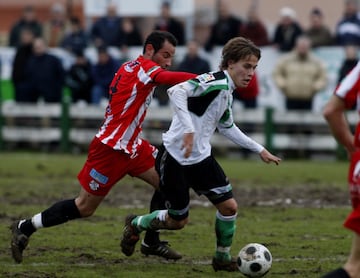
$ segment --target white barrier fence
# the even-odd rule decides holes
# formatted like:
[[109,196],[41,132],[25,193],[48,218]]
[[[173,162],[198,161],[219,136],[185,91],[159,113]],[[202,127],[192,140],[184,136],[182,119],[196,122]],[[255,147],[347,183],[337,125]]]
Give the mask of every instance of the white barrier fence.
[[[61,104],[39,104],[35,105],[25,104],[6,104],[2,105],[1,122],[1,139],[4,144],[21,142],[34,143],[62,143],[65,150],[69,150],[73,146],[87,146],[95,134],[103,119],[104,109],[97,106],[89,106],[81,107],[71,104],[66,111]],[[238,126],[247,134],[260,143],[277,152],[286,152],[291,151],[321,153],[334,153],[337,149],[337,144],[330,132],[326,122],[320,113],[314,112],[293,111],[289,112],[276,110],[256,109],[242,109],[238,107],[234,112],[234,117]],[[144,125],[143,136],[153,144],[160,145],[162,132],[166,130],[171,120],[172,112],[169,107],[158,107],[154,105],[149,108]],[[241,150],[230,141],[216,133],[211,140],[215,149],[230,151]],[[351,125],[356,125],[358,118],[357,112],[353,111],[348,113],[348,119]]]

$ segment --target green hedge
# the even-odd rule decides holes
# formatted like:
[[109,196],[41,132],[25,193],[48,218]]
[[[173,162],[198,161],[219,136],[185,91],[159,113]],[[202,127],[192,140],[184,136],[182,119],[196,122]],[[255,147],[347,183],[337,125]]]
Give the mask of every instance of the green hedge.
[[14,93],[13,86],[11,80],[1,80],[0,83],[1,96],[3,100],[9,100],[14,99]]

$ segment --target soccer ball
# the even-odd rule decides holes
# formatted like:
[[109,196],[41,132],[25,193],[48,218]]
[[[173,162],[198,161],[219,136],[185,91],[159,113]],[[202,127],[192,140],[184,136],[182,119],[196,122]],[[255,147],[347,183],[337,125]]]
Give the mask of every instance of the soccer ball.
[[271,267],[272,263],[272,256],[270,252],[264,245],[257,243],[250,243],[243,247],[240,251],[237,258],[237,264],[240,272],[246,276],[253,278],[257,277],[261,277],[268,273]]

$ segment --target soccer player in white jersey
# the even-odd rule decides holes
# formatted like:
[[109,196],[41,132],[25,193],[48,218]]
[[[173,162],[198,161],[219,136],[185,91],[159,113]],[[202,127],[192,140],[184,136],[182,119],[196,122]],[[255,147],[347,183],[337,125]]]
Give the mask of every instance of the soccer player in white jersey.
[[358,112],[360,112],[360,61],[342,81],[337,88],[324,108],[323,114],[328,123],[333,135],[338,142],[343,145],[347,152],[350,160],[348,175],[348,180],[352,210],[346,219],[343,225],[354,233],[350,254],[343,267],[337,269],[323,276],[323,278],[360,278],[360,122],[358,122],[356,130],[354,134],[348,123],[346,116],[346,111],[351,109],[355,106]]
[[[147,182],[158,189],[159,178],[154,166],[157,149],[141,137],[142,124],[151,101],[154,88],[160,84],[168,84],[173,85],[189,79],[196,75],[183,72],[170,72],[165,69],[171,66],[177,41],[171,33],[160,31],[154,31],[146,38],[143,49],[143,54],[132,61],[124,63],[119,69],[115,75],[109,89],[109,103],[106,109],[103,123],[90,145],[87,159],[82,169],[78,175],[78,179],[81,186],[79,196],[73,199],[60,201],[43,211],[30,218],[14,222],[11,226],[12,236],[11,245],[12,255],[15,261],[19,263],[23,260],[23,252],[29,241],[29,237],[37,230],[44,227],[50,227],[64,223],[70,220],[91,216],[114,185],[126,175],[137,177]],[[141,251],[146,255],[155,255],[170,259],[180,259],[181,255],[174,250],[170,249],[167,243],[159,239],[158,233],[153,231],[148,234],[147,242],[143,244]],[[150,212],[164,206],[162,196],[156,189],[151,203]]]
[[163,134],[163,146],[156,157],[156,168],[160,176],[160,190],[165,194],[167,209],[155,211],[150,214],[140,216],[128,215],[125,220],[125,225],[121,244],[133,250],[138,239],[140,232],[144,230],[171,229],[182,229],[188,221],[189,201],[189,189],[191,188],[199,195],[204,194],[217,209],[215,226],[217,242],[212,264],[215,271],[237,271],[236,260],[229,254],[236,225],[237,209],[237,202],[233,197],[231,185],[224,172],[211,153],[210,139],[216,129],[226,137],[238,145],[249,149],[259,154],[261,159],[267,163],[273,162],[278,165],[281,160],[245,134],[235,125],[231,109],[232,103],[232,92],[235,88],[246,87],[252,78],[261,55],[260,49],[249,40],[242,37],[237,37],[230,40],[223,48],[220,71],[206,73],[172,87],[168,91],[170,100],[175,112],[169,130]]

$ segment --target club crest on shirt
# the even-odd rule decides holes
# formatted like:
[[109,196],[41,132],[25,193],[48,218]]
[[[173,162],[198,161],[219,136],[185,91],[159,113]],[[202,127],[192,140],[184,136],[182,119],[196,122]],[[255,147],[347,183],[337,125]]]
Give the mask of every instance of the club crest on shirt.
[[201,82],[205,83],[215,80],[215,78],[213,74],[209,73],[204,73],[206,74],[203,74],[197,77],[197,79]]
[[131,61],[127,63],[124,68],[125,70],[125,71],[129,72],[133,72],[134,68],[140,64],[138,61]]

